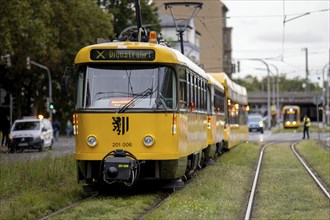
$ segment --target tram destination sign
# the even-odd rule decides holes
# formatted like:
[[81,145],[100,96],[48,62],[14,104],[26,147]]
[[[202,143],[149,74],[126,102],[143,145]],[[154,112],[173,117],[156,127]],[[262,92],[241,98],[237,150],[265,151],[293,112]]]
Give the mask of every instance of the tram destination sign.
[[91,60],[130,60],[151,61],[155,59],[155,52],[154,50],[146,49],[92,49],[90,53],[90,56]]

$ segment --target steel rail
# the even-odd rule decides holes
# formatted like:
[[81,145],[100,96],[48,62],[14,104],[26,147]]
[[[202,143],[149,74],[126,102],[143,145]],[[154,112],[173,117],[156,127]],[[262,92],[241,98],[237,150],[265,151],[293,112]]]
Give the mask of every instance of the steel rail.
[[306,163],[298,153],[295,148],[295,144],[292,144],[291,147],[296,156],[300,161],[309,173],[315,182],[317,183],[321,190],[322,190],[329,200],[330,200],[330,194],[318,179],[312,171],[307,165]]
[[245,218],[243,219],[248,220],[249,220],[251,215],[253,203],[255,195],[255,193],[259,176],[261,164],[262,163],[263,155],[265,150],[268,146],[274,144],[272,143],[268,143],[270,144],[266,144],[262,149],[260,154],[258,163],[254,179],[251,191],[247,208]]
[[39,219],[40,220],[46,220],[57,215],[58,215],[63,212],[74,207],[75,207],[81,203],[90,199],[98,196],[100,194],[96,193],[88,197],[78,201],[70,205],[60,209],[54,212],[50,213],[50,214]]

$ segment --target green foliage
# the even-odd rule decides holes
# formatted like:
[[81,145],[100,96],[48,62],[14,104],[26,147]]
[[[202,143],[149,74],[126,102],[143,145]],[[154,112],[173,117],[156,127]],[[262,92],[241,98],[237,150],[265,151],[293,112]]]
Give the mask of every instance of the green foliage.
[[[305,91],[304,85],[309,87],[310,91],[317,91],[321,89],[317,84],[310,83],[306,83],[306,80],[298,77],[296,77],[292,79],[287,79],[284,73],[279,76],[279,89],[280,91],[293,92],[301,92]],[[247,91],[250,92],[254,92],[267,91],[267,77],[265,77],[260,80],[255,76],[249,75],[244,78],[242,78],[234,79],[235,82],[245,87],[246,87]],[[270,82],[272,86],[274,82],[275,83],[276,83],[277,77],[271,76],[270,77]]]
[[[26,60],[28,56],[33,61],[48,67],[51,73],[53,93],[53,99],[56,112],[53,116],[64,121],[69,118],[73,107],[73,93],[66,97],[62,97],[60,91],[61,78],[67,66],[72,66],[75,55],[82,47],[96,43],[97,38],[114,39],[114,33],[119,33],[125,28],[136,24],[134,1],[130,0],[103,1],[107,11],[99,7],[100,1],[92,0],[64,0],[60,1],[42,0],[15,0],[2,2],[0,10],[0,55],[10,54],[12,66],[8,68],[0,62],[0,88],[4,89],[14,97],[14,119],[22,116],[42,114],[48,118],[46,100],[48,96],[48,77],[46,71],[33,65],[28,70]],[[153,30],[160,31],[160,26],[157,13],[157,9],[151,1],[141,0],[142,20],[144,24],[151,24]]]
[[69,112],[72,107],[72,103],[73,97],[66,97],[68,100],[60,99],[60,80],[66,66],[72,66],[73,60],[75,55],[79,49],[89,44],[96,43],[96,39],[100,37],[105,38],[112,38],[112,33],[111,14],[106,13],[99,8],[95,0],[65,0],[61,1],[41,0],[15,0],[3,2],[0,9],[0,55],[11,54],[12,67],[7,69],[0,65],[0,87],[3,88],[13,95],[15,107],[14,118],[24,115],[28,115],[45,114],[47,107],[45,104],[48,96],[48,79],[47,74],[44,70],[32,65],[30,70],[27,69],[26,62],[26,58],[30,57],[32,61],[39,63],[48,67],[51,72],[54,104],[58,107],[57,112]]
[[[113,14],[114,20],[114,32],[117,37],[125,28],[132,26],[136,26],[136,20],[135,5],[133,0],[104,0],[102,4],[107,10]],[[151,30],[159,32],[161,28],[160,27],[160,23],[158,18],[157,9],[155,5],[151,1],[145,0],[140,0],[141,12],[142,21],[142,25],[152,25]]]

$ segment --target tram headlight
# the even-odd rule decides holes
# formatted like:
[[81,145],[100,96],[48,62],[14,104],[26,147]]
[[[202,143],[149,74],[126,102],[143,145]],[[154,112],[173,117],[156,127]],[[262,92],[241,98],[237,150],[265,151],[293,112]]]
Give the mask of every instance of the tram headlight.
[[143,143],[146,147],[150,147],[154,144],[155,140],[153,136],[150,135],[146,135],[143,139]]
[[89,135],[91,136],[88,136],[87,141],[87,143],[89,147],[93,147],[96,146],[97,142],[97,138],[93,135]]
[[293,121],[293,125],[296,125],[296,121]]

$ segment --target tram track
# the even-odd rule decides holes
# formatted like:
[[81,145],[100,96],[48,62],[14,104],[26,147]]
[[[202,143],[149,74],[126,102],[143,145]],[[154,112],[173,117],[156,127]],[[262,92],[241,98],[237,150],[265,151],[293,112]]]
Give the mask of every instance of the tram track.
[[[261,150],[259,157],[258,163],[255,174],[247,206],[244,219],[247,220],[253,218],[253,212],[258,208],[255,205],[256,196],[259,184],[260,184],[260,174],[262,169],[262,165],[264,161],[265,150],[269,147],[280,143],[288,143],[286,142],[282,142],[278,141],[280,142],[272,142],[264,145]],[[329,192],[326,188],[322,183],[323,182],[318,176],[313,173],[311,168],[310,167],[303,159],[299,154],[295,148],[296,142],[289,142],[292,151],[297,158],[301,163],[313,180],[316,185],[320,188],[322,192],[327,198],[330,202],[330,196]]]
[[99,196],[99,193],[96,193],[92,195],[75,202],[76,203],[73,203],[60,209],[45,216],[44,216],[38,220],[46,220],[52,217],[58,216],[59,215],[68,210],[76,207],[82,203],[83,202],[90,200]]
[[312,171],[310,167],[299,154],[295,148],[295,144],[292,144],[291,147],[292,151],[294,152],[296,156],[303,165],[313,179],[314,181],[319,187],[328,199],[330,200],[330,194],[324,185],[321,181]]
[[164,195],[152,204],[142,213],[137,217],[136,216],[135,220],[141,220],[149,214],[155,210],[165,202],[166,200],[172,193],[167,193]]

